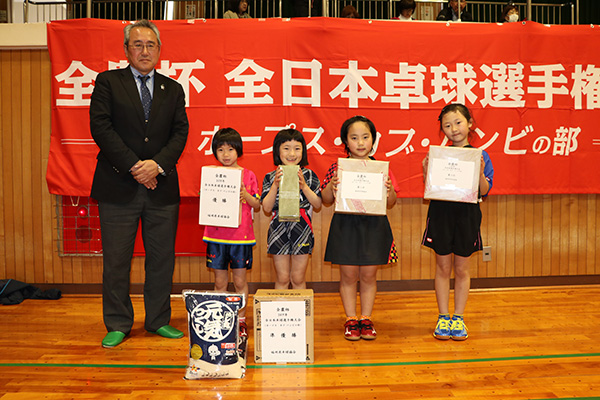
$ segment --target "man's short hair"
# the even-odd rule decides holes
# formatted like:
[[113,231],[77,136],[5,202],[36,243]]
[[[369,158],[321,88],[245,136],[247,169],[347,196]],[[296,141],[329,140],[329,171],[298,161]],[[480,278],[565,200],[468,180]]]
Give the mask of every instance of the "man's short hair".
[[131,30],[135,28],[148,28],[152,30],[155,34],[157,38],[159,47],[162,44],[160,38],[160,33],[158,29],[155,24],[145,19],[141,19],[136,21],[135,23],[126,25],[124,29],[124,45],[129,45],[130,34]]

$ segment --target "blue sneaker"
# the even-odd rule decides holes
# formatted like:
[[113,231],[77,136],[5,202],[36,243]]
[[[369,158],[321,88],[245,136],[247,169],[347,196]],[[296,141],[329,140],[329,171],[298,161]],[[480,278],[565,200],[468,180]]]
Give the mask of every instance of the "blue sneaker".
[[439,316],[437,324],[435,329],[433,335],[436,339],[443,340],[447,340],[450,338],[451,328],[451,321],[449,317],[443,317]]
[[467,329],[463,319],[459,317],[453,317],[451,323],[450,331],[450,335],[453,340],[459,341],[463,341],[468,338]]

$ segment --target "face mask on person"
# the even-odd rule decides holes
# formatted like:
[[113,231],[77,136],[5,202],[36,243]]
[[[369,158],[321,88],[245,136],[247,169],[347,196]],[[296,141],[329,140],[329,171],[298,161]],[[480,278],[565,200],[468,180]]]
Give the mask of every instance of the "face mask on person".
[[510,14],[508,18],[508,22],[518,22],[519,18],[519,15],[517,14]]

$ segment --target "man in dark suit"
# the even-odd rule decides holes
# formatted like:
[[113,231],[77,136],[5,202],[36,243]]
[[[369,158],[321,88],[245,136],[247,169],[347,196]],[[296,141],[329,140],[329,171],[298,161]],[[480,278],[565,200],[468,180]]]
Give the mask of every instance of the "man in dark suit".
[[[457,0],[449,0],[447,5],[441,10],[436,19],[438,21],[457,21],[459,18],[459,4]],[[472,14],[466,10],[467,0],[460,0],[460,21],[472,22],[473,18]]]
[[168,338],[180,338],[184,333],[169,325],[171,316],[170,297],[175,259],[175,237],[177,226],[180,195],[176,164],[185,147],[189,127],[185,107],[184,89],[177,82],[156,72],[154,68],[159,59],[161,44],[159,31],[152,22],[141,20],[124,28],[124,48],[129,64],[127,68],[102,72],[97,76],[90,107],[90,125],[92,136],[100,148],[90,196],[98,200],[103,248],[103,308],[104,322],[108,332],[102,342],[103,347],[116,347],[131,330],[133,323],[133,309],[129,293],[131,263],[138,226],[140,219],[145,251],[145,273],[144,296],[146,330]]

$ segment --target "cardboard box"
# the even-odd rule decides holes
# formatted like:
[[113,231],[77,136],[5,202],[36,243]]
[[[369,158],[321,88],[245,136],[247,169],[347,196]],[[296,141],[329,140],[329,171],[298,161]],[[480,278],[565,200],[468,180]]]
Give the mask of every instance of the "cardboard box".
[[254,357],[256,363],[314,363],[314,295],[312,289],[296,290],[271,290],[259,289],[254,296]]
[[428,168],[426,177],[424,198],[429,199],[460,202],[477,203],[479,199],[479,179],[482,153],[481,149],[473,148],[463,148],[448,146],[430,146],[429,153]]
[[204,225],[235,228],[239,227],[241,216],[241,209],[240,194],[242,179],[242,170],[230,168],[210,166],[203,166],[201,176],[201,185],[199,205],[199,224]]
[[384,183],[387,178],[389,169],[389,163],[385,161],[363,160],[359,160],[347,158],[338,158],[338,176],[340,180],[336,197],[335,206],[335,212],[356,214],[377,215],[386,215],[387,205],[387,189]]

